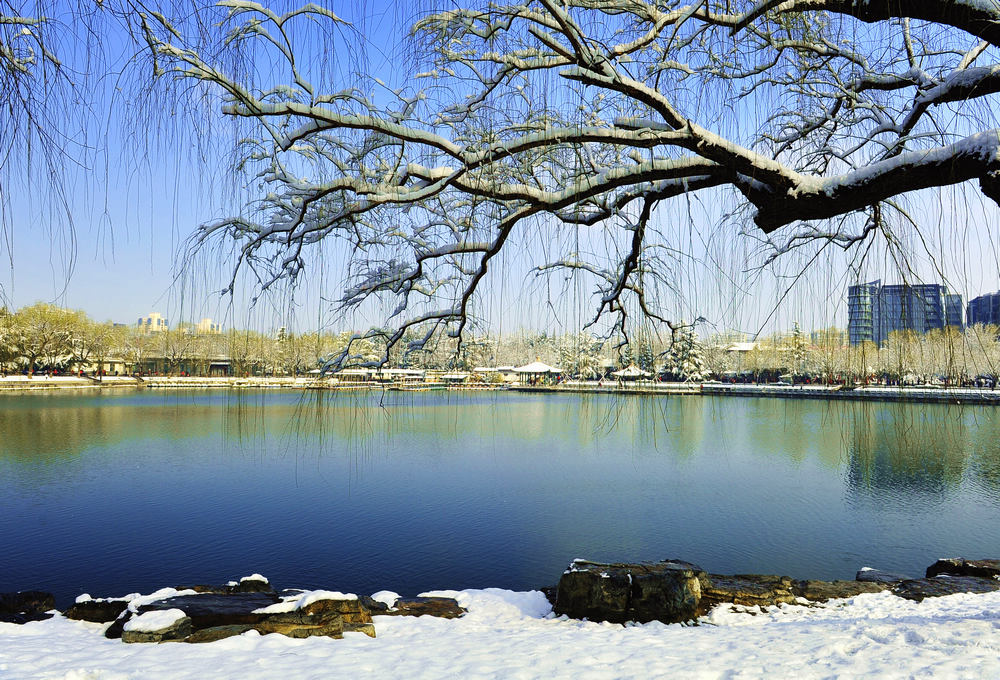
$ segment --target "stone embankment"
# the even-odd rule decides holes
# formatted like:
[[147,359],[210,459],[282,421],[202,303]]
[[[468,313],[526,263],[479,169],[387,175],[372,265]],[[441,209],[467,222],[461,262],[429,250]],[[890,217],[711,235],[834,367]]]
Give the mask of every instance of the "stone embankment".
[[699,383],[668,383],[648,381],[610,382],[570,381],[557,385],[533,386],[512,386],[512,390],[526,392],[557,392],[599,394],[678,395],[702,395],[732,397],[765,397],[795,399],[821,399],[834,400],[911,402],[965,404],[1000,404],[1000,391],[972,388],[948,388],[933,386],[901,387],[871,386],[848,388],[840,385],[734,384],[713,382]]
[[576,560],[562,576],[556,589],[550,591],[555,613],[575,618],[622,623],[629,621],[675,623],[695,620],[716,606],[725,604],[745,609],[786,604],[804,605],[888,590],[901,597],[916,601],[927,598],[966,592],[982,593],[1000,590],[1000,560],[968,560],[956,558],[941,560],[927,568],[925,578],[916,579],[867,568],[858,572],[855,581],[795,580],[785,576],[767,575],[719,575],[707,573],[698,566],[678,560],[669,560],[656,563],[610,564]]
[[[776,575],[712,575],[693,564],[674,559],[653,563],[599,563],[576,559],[561,577],[557,587],[544,589],[557,615],[614,623],[660,621],[666,623],[695,622],[716,606],[729,606],[753,615],[765,607],[780,605],[811,606],[828,600],[884,591],[915,601],[952,594],[1000,591],[1000,560],[969,560],[957,558],[940,560],[927,569],[924,579],[863,568],[853,581],[798,580]],[[276,633],[297,638],[317,636],[341,638],[345,632],[357,632],[376,637],[374,618],[381,615],[456,618],[466,613],[454,599],[442,597],[402,598],[386,591],[370,597],[327,591],[275,590],[265,578],[257,574],[220,586],[197,586],[166,588],[147,596],[133,595],[122,598],[95,599],[83,594],[63,615],[71,619],[107,624],[103,635],[129,643],[179,641],[202,644],[252,631],[262,634]],[[53,595],[37,591],[0,594],[0,622],[23,624],[55,616]]]
[[[370,597],[328,591],[274,590],[265,577],[256,574],[222,586],[191,586],[163,589],[151,595],[96,599],[83,595],[62,615],[71,619],[105,624],[104,637],[130,643],[180,641],[191,643],[204,643],[239,635],[252,630],[262,634],[276,633],[295,638],[321,636],[342,639],[344,632],[360,632],[374,638],[376,634],[372,615],[458,617],[467,612],[452,599],[441,597],[402,598],[393,595],[376,600]],[[0,621],[20,624],[54,617],[54,599],[51,594],[35,591],[0,595]]]

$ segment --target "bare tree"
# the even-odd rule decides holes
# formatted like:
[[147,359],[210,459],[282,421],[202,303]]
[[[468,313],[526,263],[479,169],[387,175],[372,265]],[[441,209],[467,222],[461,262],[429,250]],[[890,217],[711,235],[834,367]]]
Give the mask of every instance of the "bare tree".
[[993,105],[999,87],[1000,5],[969,0],[900,2],[831,0],[707,1],[686,5],[638,0],[547,0],[446,9],[423,16],[412,29],[421,86],[337,88],[314,78],[309,52],[317,43],[293,39],[306,20],[328,23],[330,34],[350,30],[337,15],[313,5],[280,16],[255,4],[232,0],[229,43],[260,41],[285,68],[285,76],[262,82],[227,72],[164,25],[148,25],[148,39],[164,71],[211,84],[225,97],[224,113],[257,123],[259,133],[245,152],[265,189],[259,202],[240,215],[204,225],[194,241],[235,243],[238,268],[255,268],[264,288],[303,271],[311,247],[327,238],[344,238],[357,252],[341,306],[354,309],[375,298],[389,302],[390,346],[412,327],[434,321],[461,338],[499,255],[521,241],[525,230],[602,229],[612,246],[531,263],[543,271],[586,271],[597,283],[595,319],[609,312],[623,334],[629,309],[668,323],[657,293],[670,289],[670,260],[676,251],[668,225],[653,215],[660,204],[702,193],[730,202],[735,230],[752,219],[754,233],[778,253],[808,242],[849,246],[909,218],[899,197],[908,192],[974,180],[984,196],[1000,200],[1000,145]]

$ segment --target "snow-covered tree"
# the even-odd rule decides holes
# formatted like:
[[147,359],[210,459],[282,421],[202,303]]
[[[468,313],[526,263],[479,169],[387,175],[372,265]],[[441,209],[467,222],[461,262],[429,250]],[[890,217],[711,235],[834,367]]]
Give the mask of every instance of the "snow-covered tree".
[[595,378],[599,376],[601,370],[602,354],[602,342],[591,334],[582,332],[564,336],[559,343],[559,367],[572,376],[587,379]]
[[707,378],[708,374],[702,356],[700,344],[696,338],[694,326],[681,323],[674,331],[673,339],[668,356],[668,372],[681,381],[692,382],[699,382]]
[[670,222],[656,219],[657,207],[699,193],[732,205],[730,228],[736,233],[744,223],[777,254],[816,240],[846,248],[877,233],[892,234],[908,221],[903,193],[966,182],[994,201],[1000,199],[1000,140],[995,111],[1000,82],[1000,5],[989,1],[709,0],[689,4],[643,0],[529,0],[523,3],[441,3],[413,26],[413,80],[329,83],[324,70],[309,67],[321,43],[300,39],[310,20],[325,23],[325,35],[348,35],[353,28],[328,9],[313,4],[281,16],[254,3],[229,0],[229,19],[220,32],[229,47],[256,41],[273,68],[226,70],[214,56],[225,50],[193,50],[183,29],[145,15],[148,39],[161,72],[207,83],[224,96],[224,113],[259,125],[242,161],[255,168],[263,190],[252,209],[202,226],[195,241],[236,244],[238,267],[255,267],[264,287],[302,272],[310,247],[329,238],[344,238],[357,254],[340,306],[353,309],[374,298],[388,302],[391,345],[411,326],[434,321],[461,337],[499,257],[529,229],[570,230],[600,226],[614,248],[564,251],[532,262],[540,271],[586,271],[597,282],[594,315],[611,314],[623,333],[628,309],[669,321],[659,294],[672,285],[666,253],[679,246]]

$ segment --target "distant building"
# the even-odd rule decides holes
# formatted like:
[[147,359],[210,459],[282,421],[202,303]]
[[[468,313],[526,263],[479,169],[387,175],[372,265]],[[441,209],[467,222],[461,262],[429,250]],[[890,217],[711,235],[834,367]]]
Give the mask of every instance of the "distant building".
[[145,317],[139,318],[137,324],[138,329],[145,333],[165,331],[168,330],[168,320],[162,317],[162,315],[154,312]]
[[855,345],[866,341],[875,342],[875,314],[879,291],[881,287],[881,280],[875,281],[848,287],[848,335],[850,344]]
[[987,294],[976,297],[968,303],[966,318],[968,325],[984,324],[989,324],[1000,325],[1000,292]]
[[221,324],[213,323],[212,318],[203,318],[195,327],[195,332],[200,335],[217,334],[222,333]]
[[881,285],[880,280],[848,287],[848,328],[849,340],[852,345],[867,341],[882,345],[892,332],[908,330],[921,333],[950,326],[963,328],[963,309],[961,295],[949,293],[946,286],[939,284],[912,284]]
[[836,328],[829,328],[810,332],[810,343],[815,346],[825,348],[840,347],[845,346],[848,342],[848,333],[842,329]]

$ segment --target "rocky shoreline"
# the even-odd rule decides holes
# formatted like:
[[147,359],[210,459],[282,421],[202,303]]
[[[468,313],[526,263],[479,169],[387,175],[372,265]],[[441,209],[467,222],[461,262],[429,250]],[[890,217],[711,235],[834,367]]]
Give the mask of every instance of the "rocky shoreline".
[[[255,574],[221,586],[190,586],[162,589],[146,596],[135,594],[119,598],[94,598],[83,594],[64,612],[55,611],[55,597],[39,590],[0,594],[0,622],[22,624],[59,616],[106,625],[103,636],[129,643],[178,641],[204,643],[255,631],[261,635],[275,633],[296,638],[319,636],[341,639],[346,631],[376,637],[375,616],[430,616],[455,619],[467,613],[453,598],[428,596],[404,598],[387,590],[367,597],[324,590],[274,589],[265,577]],[[830,600],[886,591],[912,601],[960,593],[1000,592],[1000,560],[951,558],[936,561],[920,579],[864,567],[853,581],[796,580],[785,576],[752,574],[713,575],[688,562],[672,559],[654,563],[601,563],[578,559],[563,573],[557,586],[541,589],[552,604],[554,616],[618,623],[634,622],[693,623],[721,604],[752,615],[776,605],[815,606]]]

